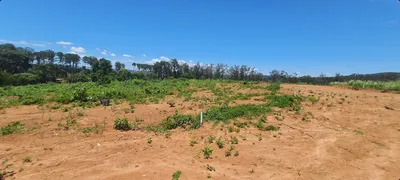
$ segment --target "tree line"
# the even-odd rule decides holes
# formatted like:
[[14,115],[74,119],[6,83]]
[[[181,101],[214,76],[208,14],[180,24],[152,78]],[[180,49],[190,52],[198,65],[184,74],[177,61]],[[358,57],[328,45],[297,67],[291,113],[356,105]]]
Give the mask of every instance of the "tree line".
[[0,44],[0,85],[21,85],[62,81],[73,82],[86,82],[91,81],[101,83],[108,83],[114,80],[122,81],[135,78],[140,79],[160,79],[177,78],[200,79],[219,79],[223,78],[235,80],[254,81],[265,81],[295,83],[320,84],[328,84],[334,81],[342,82],[352,80],[376,80],[383,81],[396,80],[400,79],[400,73],[384,73],[364,75],[358,74],[353,74],[349,76],[343,76],[339,74],[332,77],[327,77],[323,75],[317,77],[307,76],[290,75],[284,71],[272,70],[268,76],[258,72],[256,68],[243,65],[228,66],[224,64],[201,64],[199,63],[191,65],[172,59],[168,61],[160,61],[153,64],[133,63],[134,70],[129,70],[125,68],[125,64],[115,61],[114,68],[110,60],[88,56],[81,56],[71,53],[55,52],[51,50],[36,51],[28,47],[17,47],[12,44]]

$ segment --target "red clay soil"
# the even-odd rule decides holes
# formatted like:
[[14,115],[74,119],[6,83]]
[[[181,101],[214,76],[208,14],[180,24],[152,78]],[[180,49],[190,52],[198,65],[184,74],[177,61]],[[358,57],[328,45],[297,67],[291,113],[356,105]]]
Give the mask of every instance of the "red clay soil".
[[[172,174],[178,170],[182,171],[181,180],[206,179],[208,175],[213,179],[330,179],[400,179],[400,94],[383,93],[372,91],[346,89],[335,87],[299,85],[284,85],[280,92],[313,95],[320,100],[314,104],[308,102],[304,103],[302,113],[298,114],[283,109],[275,115],[268,115],[268,124],[279,125],[281,131],[260,131],[255,128],[243,128],[238,132],[228,133],[227,125],[212,127],[212,123],[207,123],[198,130],[187,131],[180,129],[173,131],[170,138],[143,131],[120,132],[113,129],[113,122],[118,117],[127,117],[130,121],[143,120],[144,124],[159,123],[178,108],[181,113],[195,113],[196,107],[189,111],[190,103],[177,102],[173,108],[164,102],[160,104],[136,105],[134,114],[124,110],[130,106],[125,104],[81,110],[84,114],[78,121],[77,126],[67,130],[57,126],[59,122],[65,122],[62,117],[77,116],[77,109],[67,112],[56,110],[41,109],[36,106],[26,106],[7,108],[0,115],[0,126],[4,126],[12,122],[19,121],[29,128],[36,128],[29,131],[0,137],[0,161],[9,160],[0,166],[13,165],[6,171],[14,171],[14,175],[5,179],[47,179],[51,180],[64,179],[113,179],[117,180],[140,179],[172,179]],[[211,145],[213,149],[212,159],[204,159],[202,149],[209,145],[204,142],[210,134],[227,140],[224,149],[219,149],[215,142]],[[85,135],[78,129],[103,123],[107,124],[102,133]],[[232,135],[240,139],[230,157],[225,157],[225,153],[231,145],[227,143]],[[207,170],[207,164],[215,168],[216,172]],[[32,162],[23,162],[24,157],[31,157]],[[196,140],[198,144],[190,146],[190,140]],[[239,152],[238,156],[232,155],[235,150]],[[147,143],[150,137],[153,143]]]

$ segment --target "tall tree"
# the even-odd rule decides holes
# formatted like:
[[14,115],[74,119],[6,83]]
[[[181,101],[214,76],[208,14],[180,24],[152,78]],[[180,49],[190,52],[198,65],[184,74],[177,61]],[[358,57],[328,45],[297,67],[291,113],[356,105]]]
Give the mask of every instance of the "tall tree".
[[118,61],[116,62],[115,63],[115,70],[118,71],[125,67],[126,66]]

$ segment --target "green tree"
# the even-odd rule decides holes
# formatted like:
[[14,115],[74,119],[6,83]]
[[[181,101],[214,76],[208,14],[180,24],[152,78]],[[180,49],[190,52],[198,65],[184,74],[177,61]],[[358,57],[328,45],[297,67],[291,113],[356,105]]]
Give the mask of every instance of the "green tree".
[[126,67],[125,66],[124,64],[117,61],[116,63],[115,61],[115,70],[118,71]]
[[110,74],[111,74],[113,70],[112,69],[111,61],[110,61],[103,58],[93,64],[92,67],[92,81],[98,82],[103,84],[108,83],[112,80],[111,79]]

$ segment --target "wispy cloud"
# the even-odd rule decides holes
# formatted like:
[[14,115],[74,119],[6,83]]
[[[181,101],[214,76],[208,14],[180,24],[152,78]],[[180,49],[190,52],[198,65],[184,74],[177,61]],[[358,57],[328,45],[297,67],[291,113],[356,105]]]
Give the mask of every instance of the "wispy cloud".
[[106,55],[107,55],[108,51],[107,50],[103,50],[101,53],[101,54]]
[[128,54],[123,54],[122,56],[130,58],[133,56]]
[[58,42],[56,42],[56,44],[65,45],[72,45],[73,43],[72,42],[60,41]]
[[19,41],[15,41],[7,40],[0,39],[0,42],[3,43],[9,43],[17,45],[33,46],[38,46],[43,47],[46,45],[42,44],[36,43],[31,43],[23,40]]
[[42,44],[32,44],[33,46],[37,46],[44,47],[46,45]]
[[86,53],[86,49],[85,49],[82,47],[71,47],[71,51],[77,53]]
[[109,54],[114,57],[117,55],[113,53]]
[[145,54],[141,55],[146,58],[147,58],[147,55]]

